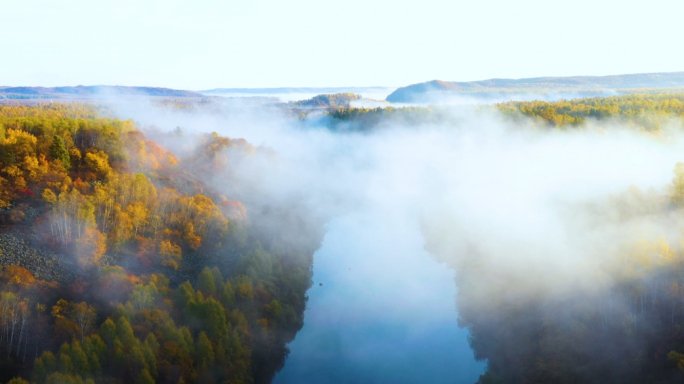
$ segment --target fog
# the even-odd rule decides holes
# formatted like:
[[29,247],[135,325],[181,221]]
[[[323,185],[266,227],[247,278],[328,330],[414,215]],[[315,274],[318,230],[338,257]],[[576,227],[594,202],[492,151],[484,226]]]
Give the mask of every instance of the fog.
[[[291,361],[302,361],[303,356],[330,350],[315,327],[335,333],[338,354],[329,355],[327,361],[306,372],[287,366],[276,382],[298,382],[297,373],[321,382],[345,382],[343,374],[320,375],[320,367],[337,362],[368,382],[381,379],[358,362],[362,353],[383,355],[398,367],[408,364],[406,356],[418,356],[409,340],[416,335],[422,344],[434,347],[419,354],[433,354],[442,367],[454,358],[432,330],[441,329],[464,364],[463,382],[474,381],[482,369],[465,350],[466,336],[455,327],[461,303],[454,298],[468,296],[468,311],[493,311],[501,301],[530,301],[596,292],[610,287],[623,249],[643,239],[654,241],[662,236],[676,244],[684,224],[676,215],[668,214],[663,198],[675,164],[684,159],[684,146],[678,121],[657,134],[629,130],[616,122],[591,122],[581,129],[553,131],[530,120],[512,122],[493,112],[455,107],[451,123],[408,126],[401,121],[390,121],[369,133],[334,133],[316,121],[289,118],[277,110],[244,105],[198,108],[190,112],[120,102],[112,104],[116,115],[134,119],[149,135],[182,156],[192,148],[197,133],[215,132],[233,138],[243,138],[269,154],[237,158],[228,154],[231,172],[209,181],[232,199],[241,199],[252,213],[272,203],[303,210],[313,222],[327,222],[328,236],[314,259],[314,275],[304,328],[292,346]],[[405,382],[420,382],[418,376],[435,370],[417,362],[404,374]],[[653,205],[653,211],[637,212],[630,200]],[[389,330],[387,338],[373,339],[373,327]],[[179,137],[162,134],[177,127],[184,133]],[[442,372],[446,382],[455,372]],[[391,333],[398,327],[403,330],[399,335]]]
[[596,97],[607,97],[621,95],[629,93],[624,91],[608,89],[588,91],[517,91],[493,91],[471,92],[441,91],[427,91],[423,93],[410,94],[406,95],[407,101],[403,102],[393,102],[389,105],[397,107],[406,106],[439,106],[462,105],[476,105],[502,103],[513,101],[541,101],[552,102],[556,101]]
[[248,89],[220,89],[200,92],[209,96],[220,96],[230,98],[270,98],[282,102],[298,101],[308,99],[321,94],[350,93],[360,94],[366,99],[383,100],[397,88],[395,87],[336,87],[334,88],[280,88]]

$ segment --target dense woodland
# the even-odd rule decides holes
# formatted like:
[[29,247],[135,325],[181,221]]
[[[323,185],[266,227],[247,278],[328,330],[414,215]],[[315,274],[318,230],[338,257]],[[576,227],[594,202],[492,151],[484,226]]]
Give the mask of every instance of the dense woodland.
[[515,118],[522,116],[536,118],[554,127],[574,126],[579,127],[590,121],[615,120],[628,125],[650,131],[659,130],[674,117],[684,117],[684,94],[663,92],[659,93],[633,94],[620,96],[587,98],[571,100],[562,100],[554,102],[535,101],[527,102],[510,102],[496,105],[498,109],[506,115]]
[[[0,382],[63,383],[267,383],[282,365],[288,352],[286,346],[303,324],[302,317],[311,280],[312,253],[320,242],[320,236],[302,232],[295,243],[278,231],[308,231],[300,213],[276,205],[253,218],[249,207],[220,193],[197,176],[227,173],[230,167],[226,152],[236,156],[260,156],[259,151],[242,140],[232,140],[215,134],[202,136],[198,148],[188,158],[179,158],[146,137],[132,122],[100,117],[102,111],[85,104],[13,104],[0,106],[0,236],[12,240],[0,244]],[[35,251],[29,256],[18,256],[12,245],[22,241]],[[58,262],[74,266],[68,274],[46,273]]]

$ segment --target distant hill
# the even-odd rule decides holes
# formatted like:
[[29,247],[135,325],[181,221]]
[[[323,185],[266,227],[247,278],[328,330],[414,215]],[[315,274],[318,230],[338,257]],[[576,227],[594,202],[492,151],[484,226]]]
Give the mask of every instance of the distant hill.
[[674,72],[670,73],[657,73],[602,76],[543,77],[519,79],[493,79],[469,82],[451,82],[436,80],[398,88],[385,99],[391,102],[421,102],[430,101],[445,95],[476,95],[518,92],[528,93],[571,92],[612,90],[647,88],[667,88],[684,87],[684,72]]
[[202,94],[190,91],[153,87],[106,86],[105,85],[87,86],[82,86],[49,87],[0,87],[0,98],[11,98],[15,97],[28,98],[44,98],[48,97],[61,98],[80,98],[98,96],[118,95],[133,96],[150,96],[173,97],[195,97],[199,98],[204,97]]

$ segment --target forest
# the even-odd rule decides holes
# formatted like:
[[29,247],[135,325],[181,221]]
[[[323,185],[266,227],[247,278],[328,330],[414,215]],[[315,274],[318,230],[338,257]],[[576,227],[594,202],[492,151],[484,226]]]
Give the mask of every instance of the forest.
[[[216,190],[200,176],[229,174],[230,158],[261,156],[261,150],[240,139],[232,139],[213,134],[199,135],[199,144],[192,154],[180,158],[148,138],[132,121],[106,117],[101,108],[86,103],[39,103],[28,105],[0,104],[0,383],[268,383],[283,364],[288,352],[287,345],[302,326],[307,290],[311,284],[312,253],[320,245],[322,229],[303,226],[305,212],[273,203],[257,216],[250,215],[251,207]],[[278,231],[301,232],[296,243]]]
[[[554,101],[513,101],[496,104],[481,104],[476,107],[477,112],[489,114],[493,111],[516,123],[535,121],[543,128],[559,128],[586,127],[586,123],[594,121],[608,121],[635,129],[647,131],[658,131],[674,120],[684,116],[684,94],[675,90],[644,90],[638,93],[618,96],[585,98]],[[329,111],[327,117],[332,129],[365,132],[395,123],[410,126],[437,124],[457,125],[464,120],[452,112],[452,107],[435,105],[423,107],[348,108]]]
[[684,94],[664,91],[653,93],[639,93],[620,96],[588,98],[550,102],[541,101],[519,102],[509,102],[496,105],[496,108],[506,115],[513,118],[522,116],[536,118],[554,127],[581,126],[589,121],[610,120],[649,131],[656,131],[673,118],[681,118],[684,114]]

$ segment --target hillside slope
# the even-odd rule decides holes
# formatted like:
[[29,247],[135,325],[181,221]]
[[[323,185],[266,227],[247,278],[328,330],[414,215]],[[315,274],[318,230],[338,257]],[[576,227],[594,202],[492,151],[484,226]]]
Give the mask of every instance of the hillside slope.
[[241,161],[274,155],[242,140],[222,137],[215,133],[190,136],[176,132],[155,135],[163,141],[196,141],[194,149],[179,157],[146,136],[132,121],[100,117],[96,108],[87,103],[14,103],[0,106],[0,384],[20,376],[36,384],[59,383],[269,383],[288,355],[288,346],[302,326],[307,290],[311,285],[313,254],[323,238],[324,226],[304,208],[264,195],[254,199],[253,188],[228,180],[230,191],[217,187],[213,181],[230,179],[235,165]]
[[552,92],[567,92],[613,90],[643,88],[669,88],[684,87],[684,72],[674,72],[670,73],[656,73],[601,76],[544,77],[517,79],[492,79],[468,82],[451,82],[435,80],[399,88],[389,95],[386,100],[392,102],[416,102],[427,101],[432,97],[447,94],[476,94],[522,92],[537,92],[541,93]]

